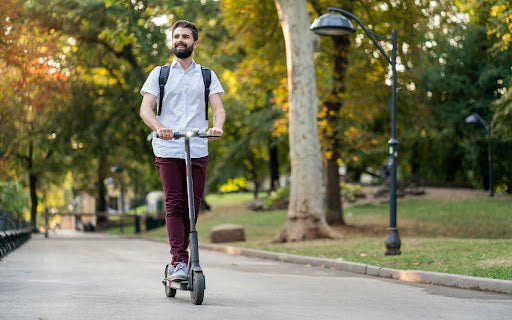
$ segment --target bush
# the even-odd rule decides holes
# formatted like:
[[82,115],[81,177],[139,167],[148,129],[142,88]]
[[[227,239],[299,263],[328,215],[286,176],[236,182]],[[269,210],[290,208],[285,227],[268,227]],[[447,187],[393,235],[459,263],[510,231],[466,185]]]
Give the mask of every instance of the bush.
[[359,185],[355,185],[342,182],[343,183],[340,183],[341,194],[344,200],[351,202],[355,201],[358,194],[362,193],[362,187]]
[[233,178],[229,179],[226,183],[220,186],[219,191],[223,193],[238,192],[238,191],[247,190],[248,186],[248,180],[243,177],[239,177],[237,178]]
[[0,181],[0,210],[6,210],[11,212],[15,216],[19,218],[23,217],[24,212],[28,209],[29,196],[25,191],[20,183],[12,181]]
[[277,202],[284,199],[288,199],[290,195],[290,188],[289,186],[285,186],[280,188],[276,191],[272,193],[269,197],[267,197],[264,201],[265,208],[269,208]]

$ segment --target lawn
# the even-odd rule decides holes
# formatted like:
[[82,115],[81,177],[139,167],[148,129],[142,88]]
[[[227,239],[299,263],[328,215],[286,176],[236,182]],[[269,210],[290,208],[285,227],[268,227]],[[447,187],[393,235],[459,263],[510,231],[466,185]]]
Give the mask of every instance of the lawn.
[[[340,240],[320,240],[279,244],[270,244],[271,240],[279,231],[286,220],[286,210],[254,212],[246,208],[245,204],[252,199],[251,194],[231,194],[229,195],[209,195],[206,200],[212,205],[212,210],[200,215],[198,225],[200,242],[209,242],[208,236],[210,231],[214,226],[225,223],[243,224],[246,234],[246,242],[230,243],[230,245],[272,251],[345,260],[392,268],[434,271],[483,277],[512,280],[512,202],[511,198],[491,199],[480,195],[469,199],[457,200],[444,200],[416,197],[398,200],[398,225],[402,243],[402,254],[397,256],[384,256],[384,242],[386,237],[389,212],[389,205],[373,203],[344,208],[344,216],[347,226],[334,228],[345,236]],[[147,233],[148,237],[166,238],[165,228],[160,228]]]

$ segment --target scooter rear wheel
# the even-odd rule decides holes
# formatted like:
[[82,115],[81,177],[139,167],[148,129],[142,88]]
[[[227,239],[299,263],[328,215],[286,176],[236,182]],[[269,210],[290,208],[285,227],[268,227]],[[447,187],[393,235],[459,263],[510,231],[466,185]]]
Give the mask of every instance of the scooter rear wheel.
[[[167,297],[175,297],[176,293],[177,290],[173,288],[170,287],[168,281],[165,281],[165,293]],[[164,279],[166,279],[168,278],[167,271],[167,266],[164,271]]]
[[198,305],[202,304],[204,296],[205,284],[205,279],[203,274],[198,272],[193,274],[193,284],[191,294],[190,292],[192,302],[193,304]]

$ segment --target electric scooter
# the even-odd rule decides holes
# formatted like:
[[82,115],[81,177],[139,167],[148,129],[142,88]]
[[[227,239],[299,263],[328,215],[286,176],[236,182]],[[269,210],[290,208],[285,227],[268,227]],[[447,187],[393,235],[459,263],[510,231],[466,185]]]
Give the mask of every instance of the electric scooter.
[[171,281],[167,266],[165,266],[163,283],[165,287],[165,293],[167,297],[174,297],[177,290],[185,290],[190,291],[191,300],[193,304],[199,305],[203,302],[205,286],[205,277],[199,263],[198,239],[195,222],[195,212],[194,203],[193,184],[191,168],[190,145],[190,138],[204,138],[221,137],[216,135],[208,135],[204,132],[200,132],[197,128],[192,130],[187,130],[183,133],[177,132],[174,133],[174,139],[185,138],[185,158],[186,168],[187,186],[188,202],[190,226],[189,240],[190,244],[190,256],[188,264],[188,269],[187,280],[183,281]]

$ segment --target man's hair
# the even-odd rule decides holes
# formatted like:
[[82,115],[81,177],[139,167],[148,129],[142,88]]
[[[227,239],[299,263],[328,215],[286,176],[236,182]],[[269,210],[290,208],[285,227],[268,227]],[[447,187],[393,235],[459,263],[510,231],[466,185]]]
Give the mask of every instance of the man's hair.
[[192,32],[194,41],[197,41],[198,39],[198,30],[195,24],[191,22],[184,20],[179,20],[172,25],[172,34],[174,34],[175,29],[179,27],[183,28],[187,28],[191,30]]

